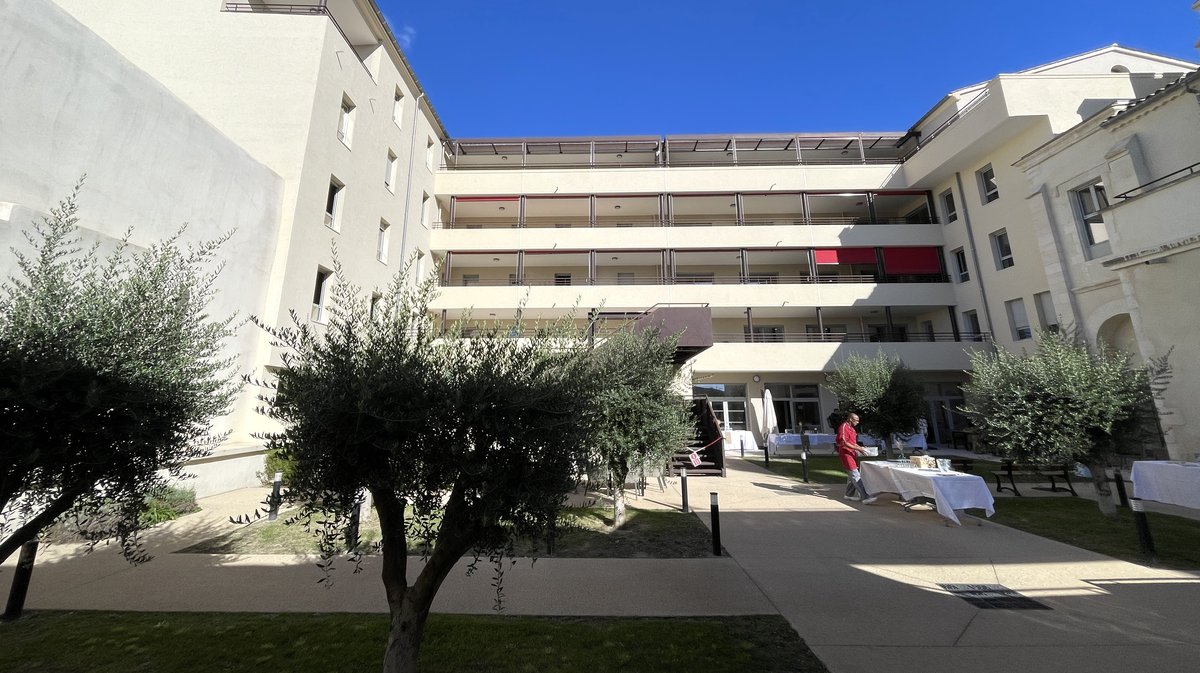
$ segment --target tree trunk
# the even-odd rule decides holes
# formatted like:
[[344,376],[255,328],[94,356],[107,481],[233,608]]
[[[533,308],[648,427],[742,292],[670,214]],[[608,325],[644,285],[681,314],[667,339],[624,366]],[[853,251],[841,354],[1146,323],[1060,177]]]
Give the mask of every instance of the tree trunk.
[[628,476],[628,467],[624,461],[614,461],[609,466],[610,470],[614,511],[613,526],[614,530],[620,529],[626,522],[626,503],[624,489],[625,482]]
[[373,492],[383,539],[382,577],[388,600],[391,622],[383,669],[384,673],[416,673],[420,649],[431,605],[445,577],[474,542],[476,527],[464,502],[461,487],[456,485],[446,505],[436,540],[420,574],[410,587],[407,583],[407,549],[404,518],[405,503],[389,492]]
[[1108,469],[1104,460],[1092,460],[1085,463],[1091,473],[1100,512],[1107,518],[1117,518],[1117,508],[1113,501],[1108,474]]
[[63,493],[44,510],[10,533],[8,537],[0,540],[0,563],[2,563],[25,543],[36,538],[40,531],[72,507],[79,496],[81,491],[76,490]]

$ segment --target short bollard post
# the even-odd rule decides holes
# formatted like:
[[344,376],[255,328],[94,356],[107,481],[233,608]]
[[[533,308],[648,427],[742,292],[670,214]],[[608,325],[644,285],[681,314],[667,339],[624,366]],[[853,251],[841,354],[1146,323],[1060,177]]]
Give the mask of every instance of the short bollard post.
[[346,541],[346,551],[350,553],[354,552],[358,546],[359,539],[360,517],[360,511],[363,500],[359,499],[354,503],[349,522],[345,535]]
[[719,513],[718,492],[710,492],[710,511],[712,532],[713,556],[722,556],[722,551]]
[[1114,468],[1114,480],[1119,500],[1120,505],[1124,507],[1130,507],[1130,503],[1125,486],[1122,471],[1120,467]]
[[687,480],[687,468],[680,468],[681,482],[682,510],[685,514],[689,512]]
[[277,520],[281,501],[282,472],[276,472],[274,476],[272,491],[268,502],[269,506],[268,520]]
[[22,614],[33,569],[39,542],[35,539],[27,542],[22,545],[16,568],[11,582],[10,591],[5,610],[2,617],[3,621],[18,620]]
[[1146,556],[1151,563],[1157,563],[1156,551],[1146,515],[1144,509],[1144,505],[1141,499],[1135,497],[1130,500],[1130,505],[1138,535],[1140,551]]
[[809,483],[809,478],[807,458],[807,451],[804,447],[801,450],[802,476],[804,483]]
[[769,469],[770,461],[769,452],[770,454],[770,447],[769,443],[763,448],[764,454],[764,466]]

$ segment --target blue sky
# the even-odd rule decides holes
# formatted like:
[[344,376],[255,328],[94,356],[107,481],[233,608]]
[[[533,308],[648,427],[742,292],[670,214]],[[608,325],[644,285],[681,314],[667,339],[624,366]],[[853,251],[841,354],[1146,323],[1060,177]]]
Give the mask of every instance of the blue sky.
[[1200,34],[1200,16],[1190,10],[1191,0],[1004,0],[918,0],[814,2],[803,0],[743,0],[736,2],[646,0],[558,1],[445,0],[441,3],[377,0],[402,43],[420,80],[452,137],[544,136],[905,130],[949,90],[1114,43],[1188,60],[1200,60],[1194,46]]

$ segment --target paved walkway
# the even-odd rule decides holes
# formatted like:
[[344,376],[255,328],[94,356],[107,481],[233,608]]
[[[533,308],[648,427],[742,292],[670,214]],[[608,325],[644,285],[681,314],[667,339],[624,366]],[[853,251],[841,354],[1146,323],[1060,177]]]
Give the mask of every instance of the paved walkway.
[[[727,479],[690,479],[691,503],[707,506],[709,490],[720,493],[722,539],[730,558],[678,560],[626,559],[543,559],[532,565],[522,560],[505,572],[505,607],[512,614],[641,615],[783,614],[833,673],[888,671],[989,673],[1195,671],[1200,654],[1200,575],[1192,573],[1144,568],[996,525],[949,527],[932,511],[907,512],[885,498],[872,507],[835,498],[841,487],[797,484],[733,457]],[[205,511],[156,529],[151,540],[157,559],[132,569],[109,549],[81,558],[68,547],[51,548],[40,557],[29,599],[30,608],[83,609],[294,611],[385,611],[377,564],[368,558],[360,575],[341,562],[333,588],[319,588],[312,557],[175,554],[170,552],[229,529],[225,516],[254,508],[264,492],[255,488],[204,500]],[[1001,584],[1044,603],[1050,610],[981,610],[939,588],[939,583]],[[446,612],[490,612],[494,601],[487,569],[471,578],[452,572],[434,608]],[[664,506],[678,504],[677,480],[663,494],[652,485],[647,499]]]

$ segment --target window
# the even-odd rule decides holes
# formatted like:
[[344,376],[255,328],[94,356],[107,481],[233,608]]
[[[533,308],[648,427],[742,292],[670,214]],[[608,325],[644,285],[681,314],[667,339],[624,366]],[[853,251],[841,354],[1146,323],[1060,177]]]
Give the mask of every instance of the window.
[[718,418],[722,422],[722,430],[746,430],[746,385],[731,383],[707,383],[693,385],[693,397],[708,397]]
[[743,330],[746,342],[756,342],[760,343],[769,342],[774,342],[776,343],[785,341],[785,333],[783,325],[754,325],[752,334],[747,326],[743,326]]
[[[837,324],[823,323],[823,325],[807,324],[805,326],[806,339],[811,342],[842,342],[846,341],[849,327],[845,324]],[[823,333],[819,330],[823,327]]]
[[983,204],[985,205],[999,198],[999,193],[994,171],[990,164],[977,172],[978,183]]
[[957,282],[966,282],[970,280],[969,269],[965,252],[963,248],[958,248],[951,253],[954,259]]
[[1022,297],[1017,299],[1006,301],[1005,305],[1014,340],[1020,340],[1032,338],[1032,332],[1027,315],[1024,303]]
[[508,273],[508,285],[513,286],[519,285],[518,277],[516,273]]
[[328,283],[331,273],[329,270],[319,267],[316,274],[312,307],[310,318],[313,322],[322,323],[326,323],[325,308]]
[[390,149],[387,153],[387,159],[385,169],[384,184],[386,189],[394,192],[396,175],[397,174],[398,162],[397,156]]
[[399,128],[403,129],[404,96],[401,90],[397,88],[394,95],[394,100],[392,114],[393,121]]
[[1038,293],[1034,295],[1035,304],[1040,326],[1045,330],[1052,332],[1056,332],[1059,330],[1058,317],[1054,307],[1050,291]]
[[798,433],[807,430],[816,431],[822,428],[822,417],[818,384],[792,384],[768,383],[763,386],[771,392],[776,419],[780,429]]
[[421,224],[426,228],[430,228],[430,198],[427,193],[423,193],[421,205]]
[[[1073,198],[1081,223],[1081,232],[1088,247],[1100,245],[1108,242],[1109,238],[1104,222],[1102,210],[1108,207],[1108,203],[1105,189],[1101,181],[1072,191]],[[1099,254],[1107,254],[1107,249]]]
[[977,311],[973,310],[963,311],[964,338],[974,341],[983,341],[983,335],[978,316]]
[[381,304],[382,296],[380,293],[376,292],[372,294],[369,307],[369,319],[374,320],[382,316],[382,308]]
[[431,172],[435,170],[436,162],[436,146],[434,140],[428,137],[426,151],[426,163],[427,167]]
[[325,225],[335,231],[340,231],[340,222],[344,199],[345,187],[342,183],[335,178],[331,178],[327,198],[324,220]]
[[462,278],[462,282],[463,286],[478,286],[480,282],[480,278],[479,274],[463,274]]
[[926,320],[921,322],[921,329],[924,339],[930,342],[936,341],[936,335],[933,321]]
[[635,284],[635,272],[617,272],[617,285],[631,285]]
[[955,201],[952,190],[947,190],[940,195],[940,197],[944,213],[944,223],[950,223],[955,222],[958,218]]
[[1009,238],[1005,229],[991,233],[990,237],[997,270],[1013,267],[1015,264]]
[[352,101],[347,97],[343,96],[339,118],[337,133],[338,139],[349,148],[351,143],[351,139],[353,127],[355,107]]
[[571,285],[572,274],[568,273],[554,273],[554,285],[559,286],[564,286]]
[[377,260],[385,265],[388,261],[388,257],[390,238],[390,224],[386,221],[381,219],[379,223],[377,242]]

